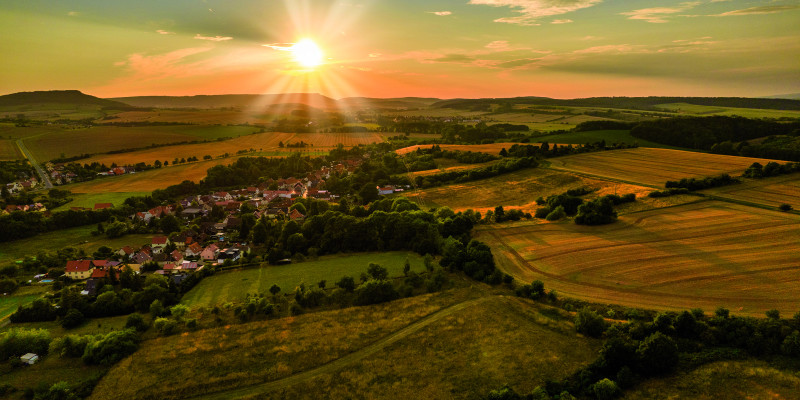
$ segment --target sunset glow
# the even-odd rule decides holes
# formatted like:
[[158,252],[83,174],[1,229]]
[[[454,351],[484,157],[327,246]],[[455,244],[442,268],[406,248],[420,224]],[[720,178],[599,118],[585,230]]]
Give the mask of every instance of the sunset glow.
[[321,50],[313,40],[309,39],[303,39],[290,48],[294,58],[302,67],[313,68],[322,64],[323,60],[323,54]]

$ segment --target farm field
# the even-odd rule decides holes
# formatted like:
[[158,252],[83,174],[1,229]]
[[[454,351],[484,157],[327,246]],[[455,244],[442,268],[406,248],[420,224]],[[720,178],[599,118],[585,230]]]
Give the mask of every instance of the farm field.
[[114,119],[107,122],[175,122],[208,125],[220,124],[267,123],[271,122],[272,118],[262,114],[258,115],[252,113],[234,110],[178,110],[160,109],[153,111],[127,111],[116,114]]
[[19,306],[25,305],[44,295],[47,291],[48,287],[45,285],[35,285],[33,286],[24,286],[17,289],[17,291],[10,295],[5,295],[0,293],[0,323],[4,322],[7,318],[16,311]]
[[668,149],[685,150],[681,148],[657,143],[637,138],[631,136],[627,130],[599,130],[597,131],[589,131],[562,133],[531,137],[533,140],[571,144],[582,144],[599,142],[603,140],[609,145],[616,143],[624,143],[630,145],[638,144],[641,147],[664,148]]
[[790,204],[795,209],[800,209],[800,174],[795,173],[789,175],[759,179],[746,180],[740,184],[704,190],[703,193],[712,194],[721,198],[760,204],[771,207],[777,207],[783,204]]
[[243,300],[248,293],[267,293],[272,284],[276,284],[282,289],[281,293],[289,293],[302,283],[316,286],[319,281],[326,280],[328,287],[335,287],[335,282],[344,276],[352,276],[358,281],[360,274],[366,271],[369,263],[376,263],[387,269],[390,277],[402,276],[402,272],[406,258],[409,259],[412,271],[421,272],[425,270],[422,258],[414,252],[387,252],[385,253],[375,253],[323,256],[318,260],[278,266],[269,266],[224,272],[205,278],[194,288],[183,297],[181,302],[192,307],[211,306],[228,302]]
[[691,371],[683,371],[669,377],[646,380],[622,395],[623,400],[660,400],[689,398],[698,400],[731,399],[743,399],[764,400],[800,398],[800,377],[795,373],[778,369],[758,360],[746,360],[742,361],[720,361],[701,366]]
[[132,174],[127,174],[119,176],[101,178],[89,181],[60,186],[59,189],[68,190],[74,193],[88,193],[93,194],[110,193],[151,192],[156,189],[162,189],[172,185],[178,184],[186,180],[198,182],[207,176],[207,170],[216,165],[227,165],[235,162],[238,157],[230,157],[189,163],[149,170]]
[[567,296],[597,302],[656,309],[681,310],[699,307],[709,311],[721,306],[728,308],[735,314],[762,316],[766,310],[777,309],[788,316],[797,312],[800,298],[796,278],[800,265],[800,216],[711,200],[669,208],[622,215],[617,223],[596,227],[580,226],[569,222],[545,224],[519,224],[507,227],[497,225],[478,229],[477,237],[492,246],[500,268],[525,283],[540,278],[550,287]]
[[782,110],[758,109],[727,107],[707,106],[684,103],[671,103],[657,105],[654,107],[675,112],[679,114],[685,114],[701,116],[721,115],[722,116],[739,116],[747,118],[800,118],[800,111]]
[[549,380],[559,380],[595,359],[600,341],[584,338],[575,334],[571,316],[554,319],[544,316],[545,306],[514,298],[494,297],[431,324],[418,332],[388,346],[382,351],[338,371],[318,375],[309,381],[281,388],[273,393],[254,395],[258,399],[274,398],[321,399],[354,398],[474,398],[492,388],[508,383],[517,393],[527,393]]
[[[305,314],[286,318],[225,326],[145,341],[137,352],[114,366],[98,385],[90,398],[96,400],[130,398],[178,399],[237,388],[284,378],[298,372],[318,367],[373,344],[429,315],[461,305],[465,307],[474,303],[475,291],[468,289],[455,289],[376,305]],[[163,378],[167,373],[174,378],[166,385]],[[234,398],[223,391],[222,398]]]
[[21,259],[28,255],[35,256],[38,251],[55,251],[65,247],[72,247],[84,249],[89,255],[100,247],[104,245],[117,249],[126,245],[139,246],[150,242],[154,234],[131,234],[118,238],[110,239],[102,235],[92,237],[91,232],[96,229],[96,225],[90,225],[39,234],[33,237],[7,242],[0,243],[0,266],[8,264]]
[[115,206],[119,206],[123,204],[124,200],[132,196],[143,196],[150,195],[152,192],[106,192],[104,193],[75,193],[70,195],[73,199],[72,201],[56,208],[51,211],[59,211],[68,210],[72,207],[78,207],[93,208],[96,203],[111,203]]
[[[438,145],[442,150],[455,151],[466,151],[486,153],[497,156],[503,148],[507,149],[516,144],[524,146],[527,145],[540,146],[541,142],[533,143],[524,143],[503,142],[499,143],[467,145],[444,144]],[[403,155],[418,149],[416,148],[429,149],[434,145],[415,145],[396,150],[395,152],[400,155]],[[566,144],[560,144],[559,142],[558,146],[566,146]]]
[[608,181],[545,168],[531,168],[477,181],[460,183],[405,192],[404,196],[421,203],[424,207],[447,206],[456,211],[471,209],[482,212],[502,205],[507,208],[519,208],[532,213],[538,208],[535,201],[540,196],[546,198],[551,195],[561,194],[567,190],[583,187],[598,188],[590,197],[616,193],[620,195],[635,193],[639,202],[656,208],[678,200],[687,201],[691,196],[675,196],[678,198],[658,199],[651,199],[644,197],[653,190],[647,187]]
[[701,153],[677,150],[650,148],[635,148],[573,155],[549,159],[552,168],[604,177],[637,184],[663,188],[666,181],[692,177],[703,177],[726,173],[737,176],[754,162],[765,164],[773,160]]
[[[375,133],[292,133],[266,132],[237,137],[233,139],[203,143],[177,145],[117,154],[103,154],[92,157],[80,162],[99,162],[108,165],[115,162],[119,165],[134,164],[140,162],[151,164],[158,160],[162,161],[167,160],[171,163],[174,158],[187,158],[193,156],[202,159],[206,154],[215,158],[225,154],[236,155],[239,150],[248,150],[253,149],[257,152],[275,153],[281,155],[286,155],[294,151],[305,152],[328,151],[339,143],[343,143],[346,148],[363,144],[382,142],[383,138]],[[298,143],[302,141],[314,145],[306,148],[280,148],[279,143]]]
[[410,172],[403,174],[410,179],[419,176],[426,176],[435,175],[440,173],[460,171],[483,168],[499,162],[499,160],[491,161],[485,163],[465,164],[458,163],[450,159],[435,159],[439,168],[435,169]]
[[20,153],[16,144],[14,140],[0,140],[0,161],[15,160],[24,158]]

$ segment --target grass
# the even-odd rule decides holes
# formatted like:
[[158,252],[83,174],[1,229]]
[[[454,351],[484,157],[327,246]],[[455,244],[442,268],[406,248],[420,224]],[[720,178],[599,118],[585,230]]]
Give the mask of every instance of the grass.
[[637,144],[642,147],[662,148],[671,149],[680,149],[682,148],[657,143],[637,138],[631,136],[628,130],[599,130],[595,131],[574,132],[554,134],[534,137],[533,139],[540,142],[545,141],[552,143],[579,144],[594,143],[604,140],[609,145],[616,143],[624,143],[630,145]]
[[553,168],[645,185],[662,188],[666,181],[692,177],[702,177],[727,173],[734,176],[739,176],[755,161],[763,165],[773,160],[711,154],[676,150],[651,148],[636,148],[580,154],[549,159]]
[[800,118],[800,111],[741,108],[729,107],[707,106],[684,103],[671,103],[657,105],[654,107],[675,112],[685,115],[711,116],[711,115],[734,116],[739,116],[747,118]]
[[20,153],[16,144],[14,140],[0,140],[0,161],[13,160],[22,159],[24,158]]
[[4,321],[9,316],[15,312],[19,306],[25,305],[42,296],[47,291],[47,287],[42,285],[35,285],[33,286],[26,286],[20,287],[15,293],[8,295],[4,295],[0,294],[0,321]]
[[335,282],[344,276],[352,276],[358,281],[360,274],[366,271],[369,263],[376,263],[387,269],[390,277],[402,276],[402,272],[406,258],[410,261],[412,270],[419,272],[424,271],[423,259],[415,253],[397,252],[386,253],[368,253],[344,255],[323,256],[318,260],[280,266],[271,266],[220,273],[206,278],[183,297],[182,303],[192,307],[211,306],[227,302],[244,300],[246,293],[267,293],[272,284],[276,284],[282,289],[282,293],[292,292],[299,284],[304,283],[308,286],[314,286],[323,279],[327,281],[328,287],[334,287]]
[[600,341],[576,336],[572,322],[558,322],[542,315],[543,306],[519,299],[497,298],[489,299],[460,312],[452,314],[397,342],[374,355],[334,373],[328,373],[278,391],[254,396],[259,398],[479,398],[490,390],[507,384],[519,393],[527,393],[547,380],[559,380],[596,358]]
[[792,205],[794,209],[800,209],[800,174],[795,173],[789,175],[759,179],[746,180],[740,184],[710,189],[703,192],[722,198],[759,204],[770,207],[777,207],[783,204],[788,204]]
[[0,265],[6,265],[23,258],[27,255],[35,256],[39,251],[54,251],[66,247],[73,247],[85,250],[89,255],[105,244],[113,249],[117,249],[126,245],[139,246],[150,242],[154,235],[146,234],[132,234],[113,239],[108,239],[104,235],[92,236],[91,232],[97,228],[93,225],[66,229],[45,233],[29,238],[0,243]]
[[540,279],[548,286],[567,296],[596,302],[655,309],[682,310],[698,307],[710,310],[723,306],[735,314],[761,316],[769,309],[777,309],[788,315],[795,314],[800,297],[796,283],[800,245],[800,218],[796,215],[712,201],[622,215],[617,223],[593,227],[576,225],[570,222],[540,224],[492,225],[478,230],[477,238],[489,244],[501,269],[523,282]]
[[[128,315],[111,317],[90,319],[82,325],[71,329],[64,329],[58,321],[19,323],[10,324],[0,329],[0,333],[14,328],[37,329],[44,329],[48,330],[53,338],[69,335],[89,335],[106,334],[110,332],[123,329],[127,321]],[[149,320],[150,316],[144,315],[145,320]]]
[[762,361],[752,360],[744,361],[724,361],[708,364],[691,371],[682,371],[667,377],[647,380],[624,394],[622,399],[629,400],[647,399],[658,400],[689,398],[698,400],[727,399],[754,399],[763,400],[800,398],[800,374],[777,369]]
[[[472,292],[461,289],[414,297],[378,305],[307,314],[281,319],[218,327],[145,341],[135,354],[115,365],[94,390],[93,399],[144,398],[177,399],[284,378],[296,372],[314,368],[356,351],[389,335],[425,316],[474,296]],[[172,377],[167,386],[163,379],[167,375]]]
[[132,196],[141,196],[150,195],[152,192],[104,192],[102,193],[77,193],[70,195],[73,200],[53,210],[56,211],[68,210],[72,207],[82,207],[93,208],[96,203],[111,203],[115,206],[119,206],[123,204],[124,200]]
[[50,355],[40,358],[39,362],[31,366],[13,368],[7,363],[0,365],[0,385],[8,384],[19,390],[10,393],[5,398],[11,400],[24,399],[24,389],[41,387],[48,388],[54,384],[63,381],[73,385],[101,376],[107,371],[109,367],[97,366],[87,366],[80,359],[68,358],[61,358]]

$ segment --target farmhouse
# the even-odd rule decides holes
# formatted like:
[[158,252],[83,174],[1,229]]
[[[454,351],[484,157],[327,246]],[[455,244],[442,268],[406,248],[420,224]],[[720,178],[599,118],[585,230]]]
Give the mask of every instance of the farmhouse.
[[158,254],[162,252],[163,250],[170,242],[168,238],[164,236],[157,236],[152,238],[152,240],[151,247],[154,254]]
[[94,266],[91,260],[77,260],[73,261],[67,261],[67,264],[65,268],[65,275],[72,279],[79,280],[88,279],[91,275],[95,267]]

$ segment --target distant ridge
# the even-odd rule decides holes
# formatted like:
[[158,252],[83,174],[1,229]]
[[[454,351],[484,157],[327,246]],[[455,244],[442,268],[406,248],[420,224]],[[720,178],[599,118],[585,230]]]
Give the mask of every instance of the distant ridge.
[[800,93],[792,93],[790,94],[775,95],[767,96],[763,96],[763,98],[774,99],[789,99],[800,100]]
[[43,91],[21,92],[0,96],[0,106],[11,106],[37,104],[47,104],[96,105],[109,108],[131,108],[126,104],[115,101],[104,99],[85,94],[77,90],[55,90],[53,91]]
[[177,96],[141,96],[112,98],[112,100],[138,107],[161,108],[190,108],[203,109],[226,108],[254,108],[267,107],[277,104],[300,104],[323,109],[330,109],[339,107],[336,100],[316,93],[290,93],[286,94],[269,94],[265,95],[249,94]]
[[492,103],[505,102],[516,104],[527,104],[561,106],[596,107],[643,109],[652,109],[655,105],[673,103],[684,103],[707,106],[766,109],[783,110],[800,110],[800,100],[777,98],[749,98],[727,97],[654,97],[599,97],[576,99],[556,99],[540,97],[491,98],[483,99],[454,99],[441,101],[433,104],[432,107],[442,108],[469,109],[480,106],[484,106]]

